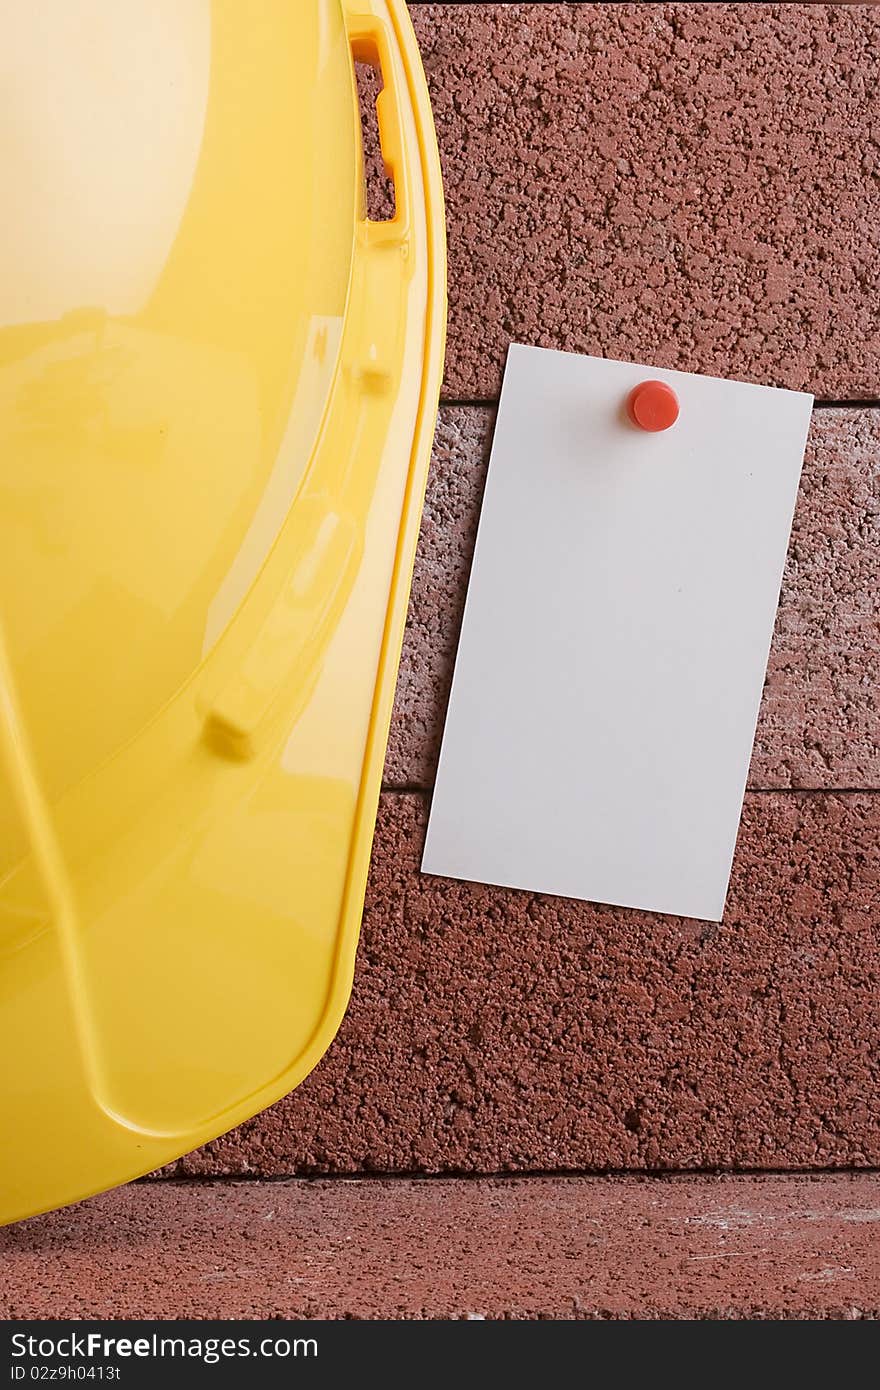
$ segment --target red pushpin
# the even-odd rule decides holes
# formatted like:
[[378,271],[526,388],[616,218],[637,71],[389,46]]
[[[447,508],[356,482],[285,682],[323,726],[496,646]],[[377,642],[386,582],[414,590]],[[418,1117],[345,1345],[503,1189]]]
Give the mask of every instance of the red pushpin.
[[658,380],[648,380],[635,387],[628,397],[627,408],[629,416],[633,424],[646,431],[655,432],[666,430],[676,422],[679,414],[679,404],[675,391],[667,384]]

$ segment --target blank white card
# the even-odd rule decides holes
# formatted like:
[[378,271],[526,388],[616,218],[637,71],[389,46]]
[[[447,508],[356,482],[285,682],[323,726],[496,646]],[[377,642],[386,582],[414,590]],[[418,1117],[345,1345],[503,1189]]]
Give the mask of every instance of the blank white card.
[[[515,345],[509,352],[422,867],[429,873],[710,920],[722,917],[812,404],[806,394]],[[625,410],[629,391],[645,380],[664,380],[677,394],[681,413],[672,428],[650,434],[630,423]]]

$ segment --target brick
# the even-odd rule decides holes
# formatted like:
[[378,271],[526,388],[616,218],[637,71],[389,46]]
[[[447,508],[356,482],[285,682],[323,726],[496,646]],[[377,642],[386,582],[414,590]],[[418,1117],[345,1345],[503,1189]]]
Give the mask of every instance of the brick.
[[880,1164],[880,1012],[876,1006],[880,984],[880,795],[787,793],[747,796],[725,919],[721,926],[422,876],[418,870],[427,807],[423,795],[385,795],[381,806],[352,1003],[337,1040],[319,1066],[291,1097],[180,1163],[178,1172],[189,1176],[375,1172],[494,1172],[560,1170],[845,1167]]
[[507,345],[513,340],[806,389],[833,400],[880,396],[880,16],[871,6],[657,4],[425,5],[411,9],[429,81],[445,176],[449,234],[450,321],[445,393],[449,399],[494,398]]
[[816,1178],[564,1179],[248,1183],[135,1185],[0,1232],[0,1314],[7,1318],[554,1318],[875,1318],[880,1310],[880,1181],[874,1176],[828,1175]]
[[384,783],[394,786],[431,786],[434,778],[450,688],[486,474],[494,413],[485,409],[443,407],[439,415],[421,525],[384,771]]
[[880,411],[826,410],[814,413],[769,662],[750,775],[751,785],[767,787],[880,787],[880,610]]
[[[760,788],[827,788],[880,787],[880,623],[876,604],[880,586],[880,549],[878,483],[880,476],[880,410],[817,410],[813,418],[750,774],[750,785]],[[485,476],[493,416],[488,408],[444,407],[440,413],[417,558],[385,772],[387,785],[431,787],[438,755]]]

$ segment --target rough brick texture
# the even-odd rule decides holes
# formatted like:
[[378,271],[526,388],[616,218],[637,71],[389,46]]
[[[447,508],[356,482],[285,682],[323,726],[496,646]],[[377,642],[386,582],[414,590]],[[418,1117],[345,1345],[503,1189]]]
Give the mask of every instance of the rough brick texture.
[[880,1315],[880,1182],[873,1176],[665,1180],[523,1179],[516,1181],[363,1181],[355,1183],[140,1184],[0,1232],[0,1316],[14,1318],[869,1318]]
[[140,1184],[0,1232],[0,1316],[24,1318],[348,1318],[693,1318],[790,1317],[862,1319],[880,1314],[880,1182],[872,1176],[818,1178],[603,1180],[292,1182],[277,1184]]
[[450,330],[445,394],[452,400],[496,396],[507,343],[514,340],[811,390],[831,400],[880,396],[880,14],[868,6],[658,4],[418,5],[412,12],[428,76],[444,167],[449,225]]
[[492,1171],[737,1166],[747,1168],[880,1164],[880,947],[876,927],[880,905],[880,798],[864,795],[789,793],[748,795],[724,923],[720,926],[421,876],[418,871],[427,802],[417,793],[383,798],[352,1002],[339,1036],[312,1076],[288,1099],[181,1163],[187,1174],[285,1174],[295,1171]]
[[[801,1166],[879,1163],[877,941],[880,797],[758,794],[748,797],[726,917],[721,928],[422,877],[417,872],[427,804],[421,795],[383,798],[352,1006],[333,1049],[295,1096],[178,1165],[188,1174]],[[450,322],[446,394],[455,398],[495,397],[507,343],[512,339],[811,389],[826,400],[880,394],[880,17],[826,7],[663,5],[414,6],[445,165],[450,241]],[[815,413],[749,780],[756,789],[880,787],[877,651],[879,410],[835,409]],[[398,789],[432,785],[488,457],[492,409],[447,406],[438,425],[385,776]]]
[[[814,413],[750,775],[752,787],[880,787],[880,682],[878,676],[880,565],[880,411],[845,409]],[[448,407],[441,410],[424,514],[385,772],[386,783],[395,786],[430,786],[433,782],[486,470],[493,417],[489,409]]]

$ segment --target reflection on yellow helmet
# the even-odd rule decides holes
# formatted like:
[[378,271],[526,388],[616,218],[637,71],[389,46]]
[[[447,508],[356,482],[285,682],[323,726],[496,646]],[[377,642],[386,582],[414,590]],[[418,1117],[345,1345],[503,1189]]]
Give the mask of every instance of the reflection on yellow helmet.
[[[4,110],[14,137],[3,146],[4,244],[0,266],[0,1037],[5,1141],[0,1152],[0,1219],[9,1220],[73,1200],[156,1167],[248,1117],[297,1085],[328,1047],[347,1002],[442,363],[445,273],[441,180],[424,80],[403,0],[265,0],[256,8],[230,0],[88,0],[47,8],[0,0]],[[395,213],[388,223],[366,220],[354,58],[380,65],[385,86],[377,106],[384,156],[395,181]]]

